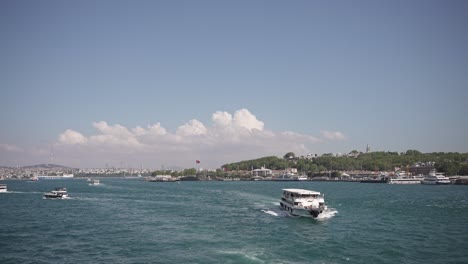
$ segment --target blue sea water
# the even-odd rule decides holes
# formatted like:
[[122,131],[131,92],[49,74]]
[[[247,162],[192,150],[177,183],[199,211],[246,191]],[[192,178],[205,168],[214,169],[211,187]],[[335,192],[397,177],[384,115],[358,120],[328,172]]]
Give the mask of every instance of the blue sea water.
[[[0,193],[0,263],[468,263],[468,186],[395,185],[336,182],[196,182],[162,183],[134,180],[102,178],[100,186],[89,186],[85,180],[41,180],[37,182],[7,181],[9,193]],[[317,220],[289,216],[278,208],[282,188],[303,188],[322,192],[330,209]],[[59,186],[68,187],[69,200],[44,200],[43,193]]]

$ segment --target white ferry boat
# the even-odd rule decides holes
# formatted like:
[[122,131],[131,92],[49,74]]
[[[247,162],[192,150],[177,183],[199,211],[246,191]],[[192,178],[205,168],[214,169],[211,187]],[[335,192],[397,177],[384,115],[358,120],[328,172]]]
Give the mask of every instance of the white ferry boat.
[[447,177],[440,173],[436,173],[436,172],[437,171],[433,170],[423,179],[422,183],[424,184],[433,185],[444,185],[451,184],[450,180]]
[[406,177],[390,178],[387,183],[390,184],[421,184],[424,178],[425,177],[419,176],[409,176],[411,177]]
[[292,215],[297,216],[310,217],[315,218],[327,208],[324,201],[324,196],[319,192],[309,190],[299,189],[283,189],[283,192],[280,204],[281,209],[285,210]]
[[5,184],[0,184],[0,192],[7,192],[7,185]]
[[56,189],[50,192],[44,193],[44,198],[47,199],[65,199],[69,198],[68,196],[67,189],[65,188],[54,188]]

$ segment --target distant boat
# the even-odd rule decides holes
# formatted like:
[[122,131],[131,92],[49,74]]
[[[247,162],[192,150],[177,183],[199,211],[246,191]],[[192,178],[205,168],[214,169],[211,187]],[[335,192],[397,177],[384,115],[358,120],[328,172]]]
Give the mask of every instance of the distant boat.
[[276,177],[271,179],[273,181],[307,181],[308,179],[309,178],[305,175],[296,175],[292,173],[284,173]]
[[97,179],[92,180],[89,184],[91,186],[95,186],[100,184],[100,181]]
[[446,185],[451,184],[450,180],[442,174],[440,173],[436,173],[435,169],[434,171],[433,169],[422,181],[423,184],[434,185]]
[[174,178],[170,175],[158,175],[154,177],[148,177],[146,180],[150,182],[173,182],[180,181],[176,178]]
[[37,176],[38,179],[70,179],[74,177],[74,174],[62,174],[64,175],[50,176],[46,175],[42,176]]
[[7,185],[5,184],[0,184],[0,193],[3,192],[7,192]]
[[44,198],[47,199],[65,199],[69,198],[68,196],[67,189],[62,187],[63,188],[56,188],[52,191],[45,193],[44,194]]
[[31,178],[27,181],[32,182],[37,182],[38,180],[38,178],[39,177],[35,176]]
[[392,178],[389,178],[388,183],[389,184],[421,184],[421,182],[423,179],[423,177],[421,176],[411,176],[409,173],[401,171],[395,173],[396,177]]

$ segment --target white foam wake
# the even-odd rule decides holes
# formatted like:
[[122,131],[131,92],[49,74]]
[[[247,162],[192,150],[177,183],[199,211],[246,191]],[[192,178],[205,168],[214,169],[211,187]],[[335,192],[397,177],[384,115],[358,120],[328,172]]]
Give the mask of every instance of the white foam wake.
[[316,219],[319,220],[324,220],[329,219],[336,215],[339,212],[336,209],[332,208],[328,208],[328,209],[324,211],[320,214],[319,215]]

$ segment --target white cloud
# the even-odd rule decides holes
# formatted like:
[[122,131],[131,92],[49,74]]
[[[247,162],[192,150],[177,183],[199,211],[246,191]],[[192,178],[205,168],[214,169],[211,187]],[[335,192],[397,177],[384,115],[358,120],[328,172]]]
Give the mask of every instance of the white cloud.
[[246,109],[242,109],[235,112],[233,120],[233,124],[238,127],[246,128],[250,131],[254,129],[261,130],[263,130],[264,124],[262,121],[257,120],[257,118]]
[[[59,135],[56,151],[62,152],[64,157],[70,153],[80,157],[79,161],[91,163],[100,162],[102,168],[104,162],[126,161],[135,164],[143,164],[148,167],[157,168],[164,164],[169,165],[194,166],[193,161],[199,158],[205,166],[216,167],[226,163],[272,155],[282,156],[287,152],[292,151],[298,154],[305,154],[310,152],[310,147],[322,140],[314,136],[290,131],[277,132],[266,129],[264,123],[246,109],[241,109],[232,114],[226,112],[218,111],[212,114],[212,124],[207,126],[198,120],[193,119],[178,127],[175,132],[169,132],[159,123],[143,127],[128,128],[118,124],[110,125],[103,121],[93,123],[96,133],[87,137],[70,129]],[[344,135],[340,132],[321,131],[322,136],[328,139],[344,139]],[[74,166],[90,166],[85,164],[77,164]],[[71,161],[64,163],[73,165]]]
[[344,134],[344,133],[337,131],[330,131],[322,130],[321,133],[321,135],[325,138],[329,140],[344,140],[346,138]]
[[220,127],[224,127],[222,128],[228,127],[232,125],[232,116],[230,113],[218,111],[212,115],[212,119],[214,123],[214,125]]
[[194,119],[192,120],[191,120],[187,123],[183,125],[178,128],[176,134],[182,136],[193,136],[202,135],[206,134],[208,130],[207,129],[200,121]]
[[77,144],[82,144],[86,143],[87,139],[80,133],[69,129],[60,135],[59,136],[59,143],[66,144],[74,145]]
[[22,152],[23,150],[23,149],[17,146],[9,144],[0,144],[0,150],[8,152]]

